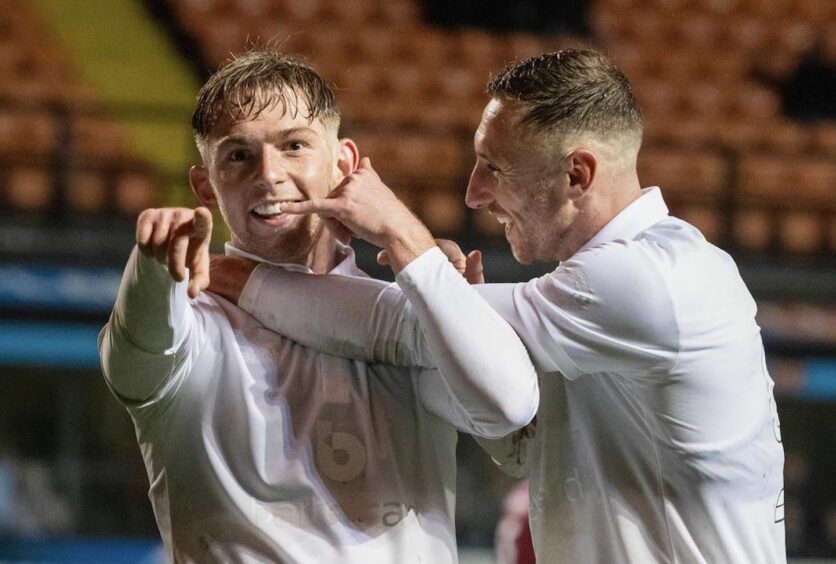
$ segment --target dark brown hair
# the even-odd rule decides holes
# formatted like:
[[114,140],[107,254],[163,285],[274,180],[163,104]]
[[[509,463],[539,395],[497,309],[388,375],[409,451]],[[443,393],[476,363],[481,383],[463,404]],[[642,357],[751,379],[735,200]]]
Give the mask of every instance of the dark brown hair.
[[312,120],[318,118],[328,126],[339,127],[340,113],[332,88],[315,70],[300,60],[283,54],[269,51],[251,51],[233,59],[213,74],[199,91],[196,106],[192,118],[193,133],[198,146],[205,142],[215,125],[224,113],[238,119],[253,119],[263,111],[281,103],[286,111],[292,107],[298,112],[302,101],[307,108],[307,119]]
[[510,65],[489,83],[486,92],[495,98],[521,101],[525,108],[521,123],[533,126],[545,132],[552,132],[564,135],[577,132],[598,134],[605,138],[614,135],[642,136],[642,115],[626,77],[609,58],[594,50],[577,50],[571,49],[541,55]]

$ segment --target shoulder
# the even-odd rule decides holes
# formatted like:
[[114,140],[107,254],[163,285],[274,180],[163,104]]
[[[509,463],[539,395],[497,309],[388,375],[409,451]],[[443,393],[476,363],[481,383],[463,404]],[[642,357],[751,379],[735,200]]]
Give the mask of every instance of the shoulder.
[[583,250],[562,264],[539,283],[540,290],[560,309],[586,323],[594,324],[612,335],[621,335],[639,340],[671,340],[670,345],[675,346],[677,324],[670,264],[673,255],[654,241],[640,238],[631,240],[616,240]]

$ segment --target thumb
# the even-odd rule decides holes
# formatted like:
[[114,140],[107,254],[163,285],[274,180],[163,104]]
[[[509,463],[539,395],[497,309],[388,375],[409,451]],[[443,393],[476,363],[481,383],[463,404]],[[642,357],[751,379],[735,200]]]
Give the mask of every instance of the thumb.
[[360,162],[358,166],[358,170],[362,169],[374,172],[374,170],[371,164],[370,159],[369,157],[363,157]]
[[481,251],[475,250],[466,256],[466,262],[464,275],[466,280],[471,284],[481,284],[485,282]]

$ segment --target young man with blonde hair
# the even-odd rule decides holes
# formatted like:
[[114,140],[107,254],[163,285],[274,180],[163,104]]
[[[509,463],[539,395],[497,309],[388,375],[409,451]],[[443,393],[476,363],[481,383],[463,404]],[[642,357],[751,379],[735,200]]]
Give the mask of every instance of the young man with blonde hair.
[[[265,329],[258,321],[231,302],[204,290],[209,282],[208,246],[213,221],[208,208],[219,210],[232,235],[226,253],[312,278],[314,273],[362,278],[350,248],[339,241],[318,217],[279,214],[279,206],[322,198],[358,167],[358,149],[350,139],[338,139],[339,113],[331,88],[309,66],[282,55],[256,51],[237,58],[213,75],[200,91],[192,125],[204,164],[190,168],[191,185],[204,208],[145,209],[137,220],[137,247],[130,257],[110,321],[101,333],[99,345],[106,381],[132,417],[150,481],[150,498],[169,559],[179,562],[387,563],[408,562],[456,563],[457,558],[454,523],[456,429],[494,438],[527,424],[537,408],[537,378],[525,350],[510,327],[468,285],[439,249],[429,251],[431,276],[446,280],[453,291],[432,296],[404,282],[403,288],[426,315],[461,304],[478,313],[481,347],[451,354],[434,342],[406,368],[369,364],[321,354]],[[316,294],[315,301],[339,300],[339,294]],[[460,337],[475,330],[462,326],[452,331]],[[425,228],[412,224],[419,236],[428,236]]]
[[[479,441],[510,473],[529,476],[531,529],[538,562],[606,563],[695,562],[785,563],[783,499],[783,453],[779,425],[753,300],[729,255],[707,242],[697,228],[669,215],[659,187],[642,188],[635,167],[642,136],[642,117],[625,77],[608,58],[590,49],[545,54],[508,67],[489,84],[490,99],[474,139],[476,161],[465,196],[470,208],[485,208],[505,225],[505,235],[518,262],[561,261],[554,272],[522,284],[481,284],[477,291],[512,325],[523,340],[540,374],[542,399],[534,424],[499,441]],[[341,347],[374,353],[366,359],[394,360],[378,342],[404,342],[418,324],[429,338],[469,317],[467,307],[459,306],[427,323],[414,315],[410,297],[370,288],[368,284],[318,277],[320,291],[340,291],[345,299],[318,309],[316,319],[305,326],[297,322],[300,313],[309,307],[292,275],[258,267],[243,288],[240,301],[275,330],[327,351],[336,339]],[[373,172],[353,172],[328,198],[283,206],[284,213],[319,213],[382,247],[395,271],[409,263],[410,276],[419,273],[428,240],[414,237],[415,224],[399,211],[403,206]],[[472,347],[473,338],[458,340],[449,335],[445,341],[450,351]],[[426,292],[445,293],[448,287],[440,280],[426,279]],[[471,259],[467,275],[478,282],[479,262]]]

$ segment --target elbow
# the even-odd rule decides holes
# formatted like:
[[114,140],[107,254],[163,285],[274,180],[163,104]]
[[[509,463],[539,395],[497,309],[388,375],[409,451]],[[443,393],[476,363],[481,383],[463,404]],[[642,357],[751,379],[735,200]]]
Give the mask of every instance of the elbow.
[[540,397],[537,382],[535,377],[532,385],[526,389],[525,393],[520,393],[514,396],[513,401],[505,401],[501,409],[504,430],[500,436],[504,436],[514,431],[521,429],[530,423],[534,418],[538,410]]
[[532,421],[538,410],[540,397],[536,376],[532,374],[532,379],[525,381],[524,385],[515,388],[512,393],[505,393],[495,398],[491,410],[492,417],[487,417],[481,423],[474,422],[474,434],[480,437],[491,439],[503,437],[526,426]]

